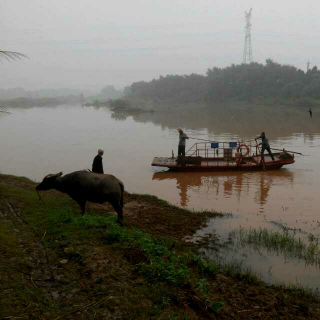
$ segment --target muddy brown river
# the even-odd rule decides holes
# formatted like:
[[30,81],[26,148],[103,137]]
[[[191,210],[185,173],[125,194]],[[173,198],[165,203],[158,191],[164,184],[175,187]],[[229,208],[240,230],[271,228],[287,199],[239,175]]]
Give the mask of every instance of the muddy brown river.
[[[176,205],[194,210],[209,209],[233,214],[221,219],[211,221],[207,227],[195,235],[214,234],[221,243],[221,251],[202,250],[204,254],[227,263],[238,264],[243,269],[250,269],[265,281],[272,283],[298,284],[316,290],[320,285],[319,264],[295,257],[262,245],[258,248],[242,243],[237,237],[237,231],[264,228],[276,232],[290,234],[309,245],[314,244],[316,248],[314,254],[320,254],[317,246],[320,235],[320,192],[320,113],[315,110],[312,120],[304,109],[293,111],[270,108],[257,111],[253,109],[248,110],[223,108],[216,111],[169,108],[163,112],[146,113],[129,116],[122,114],[114,115],[109,109],[77,106],[60,106],[55,108],[11,109],[12,114],[0,118],[0,173],[29,177],[38,182],[47,174],[61,172],[65,173],[90,168],[97,149],[102,148],[106,151],[103,160],[105,172],[113,174],[122,180],[128,192],[153,194]],[[151,167],[153,156],[171,156],[172,151],[177,152],[178,136],[177,127],[183,127],[190,137],[220,141],[248,140],[257,136],[261,131],[265,131],[272,147],[297,151],[307,156],[296,156],[296,162],[281,170],[264,172],[184,173],[165,172],[160,168]],[[197,140],[187,140],[188,149]]]

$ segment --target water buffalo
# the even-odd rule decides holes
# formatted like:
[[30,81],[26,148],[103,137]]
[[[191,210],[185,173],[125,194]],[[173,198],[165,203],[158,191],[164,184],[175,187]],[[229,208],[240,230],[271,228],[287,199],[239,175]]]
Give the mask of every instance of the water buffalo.
[[118,215],[118,223],[123,226],[123,204],[124,186],[122,182],[112,175],[106,174],[100,174],[84,171],[77,171],[63,176],[62,172],[55,174],[48,174],[36,188],[37,191],[54,189],[67,194],[80,205],[83,216],[85,213],[87,201],[97,203],[109,202],[117,213]]

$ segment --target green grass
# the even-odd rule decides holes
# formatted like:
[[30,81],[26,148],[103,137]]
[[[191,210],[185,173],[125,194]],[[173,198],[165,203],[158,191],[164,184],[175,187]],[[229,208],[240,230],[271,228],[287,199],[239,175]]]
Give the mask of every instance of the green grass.
[[158,281],[167,282],[175,286],[181,286],[187,284],[192,278],[189,270],[191,266],[195,267],[200,275],[207,275],[214,276],[218,271],[218,269],[201,259],[196,255],[190,252],[182,253],[184,254],[178,253],[175,250],[169,249],[164,241],[154,239],[138,230],[129,230],[122,228],[117,225],[113,225],[106,233],[106,239],[107,243],[122,247],[128,249],[136,249],[141,251],[146,258],[147,262],[137,264],[137,271],[141,274],[148,278],[149,282]]
[[[208,279],[213,279],[219,269],[202,259],[191,251],[185,250],[170,237],[155,238],[137,229],[120,227],[116,222],[116,216],[106,216],[104,212],[91,208],[86,216],[82,216],[79,207],[73,200],[59,194],[50,192],[42,193],[43,202],[38,199],[38,195],[33,188],[22,188],[13,184],[4,186],[0,184],[0,193],[5,193],[7,202],[13,203],[15,208],[19,211],[24,224],[32,228],[34,234],[25,233],[26,245],[34,241],[39,241],[56,255],[58,262],[65,260],[74,265],[77,270],[90,255],[86,248],[87,244],[116,249],[117,255],[123,253],[123,267],[127,264],[126,259],[131,263],[126,267],[128,273],[134,273],[145,280],[145,284],[136,290],[134,296],[125,303],[129,313],[136,312],[136,318],[143,318],[147,319],[153,317],[166,319],[174,316],[175,310],[186,299],[197,297],[202,308],[216,313],[216,301],[212,300],[208,284]],[[54,318],[61,312],[54,301],[48,301],[39,288],[32,287],[29,275],[29,281],[21,281],[19,268],[12,273],[18,275],[15,282],[9,279],[3,286],[5,301],[9,301],[3,316],[18,316],[23,314],[23,306],[29,305],[31,310],[39,309],[50,318]],[[12,271],[12,267],[17,259],[20,266],[25,266],[28,262],[24,252],[19,248],[19,244],[9,224],[0,219],[0,250],[5,250],[9,252],[13,259],[4,269],[2,265],[1,274],[8,274]],[[146,291],[153,302],[150,306],[139,306],[138,298],[145,297]],[[102,287],[104,279],[97,279],[96,287],[97,293],[104,292]],[[162,205],[169,205],[168,203],[152,196],[143,196]],[[186,313],[182,318],[180,310],[178,319],[193,319]],[[190,297],[186,297],[180,291],[184,292],[189,287]],[[17,178],[19,182],[29,182],[28,180]],[[13,297],[7,290],[15,293]],[[0,198],[0,205],[6,206],[5,202],[1,203]]]
[[[30,282],[28,278],[25,274],[30,271],[27,258],[23,250],[22,245],[17,239],[16,235],[18,231],[14,231],[10,225],[2,219],[0,219],[0,255],[1,259],[0,268],[0,319],[15,314],[24,314],[27,307],[30,310],[45,309],[47,313],[57,313],[58,309],[50,303],[50,300],[44,296],[40,289],[30,285]],[[16,319],[13,315],[11,319]]]
[[18,243],[16,239],[13,237],[12,236],[11,229],[7,223],[6,223],[2,220],[0,220],[0,251],[5,251],[3,252],[10,253],[12,249],[13,250],[18,247]]
[[295,235],[290,233],[288,230],[281,231],[274,231],[263,228],[255,229],[251,228],[248,230],[241,228],[240,229],[231,233],[230,236],[233,240],[236,236],[238,243],[243,246],[247,245],[253,247],[260,248],[264,248],[270,251],[283,254],[286,257],[302,259],[308,264],[320,266],[320,249],[317,242],[309,242],[307,243]]

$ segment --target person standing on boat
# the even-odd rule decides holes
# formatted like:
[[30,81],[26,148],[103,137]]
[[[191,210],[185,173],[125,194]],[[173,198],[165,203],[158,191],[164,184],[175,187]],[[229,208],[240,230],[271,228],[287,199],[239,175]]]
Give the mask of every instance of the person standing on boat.
[[275,160],[270,148],[270,146],[268,140],[265,135],[265,132],[262,132],[260,136],[255,139],[261,139],[262,142],[259,145],[261,144],[262,148],[261,149],[261,159],[264,160],[264,151],[267,150],[270,156],[273,161]]
[[178,152],[178,156],[185,156],[186,140],[187,139],[189,139],[189,137],[185,134],[181,128],[178,129],[179,135],[179,139]]
[[103,153],[104,155],[104,150],[99,148],[98,153],[94,159],[92,166],[92,172],[97,173],[104,174],[102,159]]

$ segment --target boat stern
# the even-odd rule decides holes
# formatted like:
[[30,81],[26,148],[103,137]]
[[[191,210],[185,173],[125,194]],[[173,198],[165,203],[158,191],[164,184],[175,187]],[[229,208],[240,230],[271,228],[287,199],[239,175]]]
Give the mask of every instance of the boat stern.
[[177,164],[176,158],[170,157],[154,157],[154,158],[151,165],[153,166],[162,167],[166,167],[170,168],[171,167],[175,167]]

